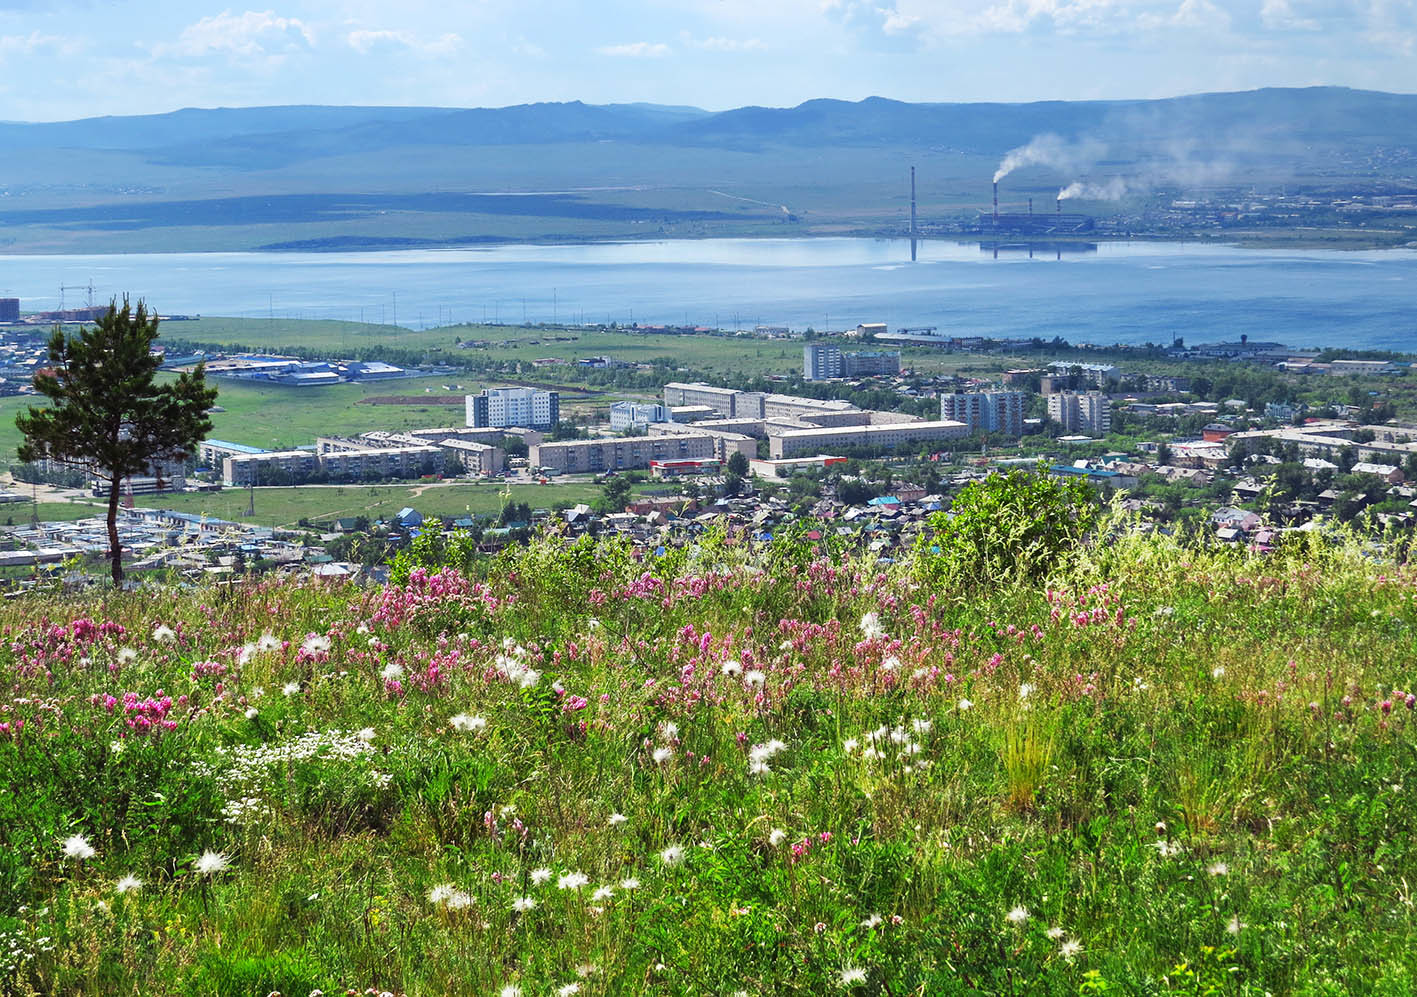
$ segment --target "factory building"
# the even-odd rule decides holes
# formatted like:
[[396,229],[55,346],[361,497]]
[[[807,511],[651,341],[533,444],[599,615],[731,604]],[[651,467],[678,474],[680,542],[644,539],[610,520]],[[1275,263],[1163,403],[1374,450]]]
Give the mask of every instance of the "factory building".
[[972,433],[987,432],[1019,437],[1023,434],[1024,393],[998,391],[994,392],[947,393],[941,395],[940,420],[963,422]]
[[627,401],[612,403],[610,410],[610,427],[612,431],[622,432],[635,427],[643,428],[652,423],[673,421],[673,415],[667,406],[657,403],[642,403]]
[[889,452],[900,446],[936,442],[969,436],[969,428],[958,421],[898,423],[854,427],[809,429],[792,431],[770,437],[770,455],[773,460],[801,454],[814,454],[851,448],[863,448],[881,452]]
[[1095,391],[1083,393],[1068,391],[1048,395],[1048,416],[1066,433],[1085,432],[1094,435],[1102,435],[1109,431],[1111,414],[1109,401],[1106,395]]
[[808,344],[804,349],[804,379],[814,381],[863,376],[899,374],[900,369],[900,355],[898,351],[843,351],[837,347],[825,344]]
[[559,393],[527,387],[501,387],[484,390],[478,394],[466,396],[466,424],[475,428],[497,428],[525,426],[538,429],[554,427],[559,420]]
[[18,298],[0,298],[0,322],[18,322],[20,318],[20,302]]
[[528,464],[534,468],[547,468],[566,473],[594,473],[649,468],[651,461],[669,461],[716,458],[716,441],[709,434],[697,433],[566,441],[539,444],[529,448]]

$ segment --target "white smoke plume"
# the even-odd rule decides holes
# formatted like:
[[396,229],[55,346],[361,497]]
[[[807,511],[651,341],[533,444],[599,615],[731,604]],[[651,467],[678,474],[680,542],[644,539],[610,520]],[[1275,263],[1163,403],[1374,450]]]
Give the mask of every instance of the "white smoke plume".
[[1078,173],[1106,156],[1106,145],[1096,140],[1089,139],[1068,141],[1053,133],[1045,133],[1037,136],[1025,145],[1015,148],[1006,154],[996,170],[993,179],[995,184],[1017,169],[1028,166],[1047,166],[1063,173]]
[[1117,201],[1136,191],[1135,185],[1124,178],[1114,177],[1102,182],[1076,181],[1061,189],[1057,196],[1058,201],[1076,198],[1101,201]]

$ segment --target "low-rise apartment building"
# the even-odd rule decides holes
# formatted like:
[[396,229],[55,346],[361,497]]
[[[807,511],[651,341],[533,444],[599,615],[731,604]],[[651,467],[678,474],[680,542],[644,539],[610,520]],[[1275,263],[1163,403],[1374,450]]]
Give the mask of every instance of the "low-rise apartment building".
[[889,452],[901,446],[937,442],[969,436],[969,428],[960,422],[940,420],[851,427],[832,427],[792,431],[769,437],[771,459],[779,459],[800,454],[815,454],[851,448],[868,449],[879,452]]
[[529,448],[528,464],[535,468],[548,468],[565,473],[591,473],[648,468],[652,460],[662,461],[713,458],[717,456],[716,441],[712,435],[701,433],[672,434],[542,443]]

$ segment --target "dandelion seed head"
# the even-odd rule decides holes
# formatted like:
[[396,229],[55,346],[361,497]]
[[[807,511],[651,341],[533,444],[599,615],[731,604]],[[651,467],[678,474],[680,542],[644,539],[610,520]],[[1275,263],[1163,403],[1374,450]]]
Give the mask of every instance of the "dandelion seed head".
[[62,843],[64,857],[85,860],[95,857],[96,852],[85,837],[79,834],[74,834],[65,839]]
[[115,891],[120,894],[124,894],[130,892],[140,890],[143,885],[142,881],[136,877],[131,875],[127,875],[118,880],[115,886]]
[[744,675],[744,683],[750,687],[759,687],[765,684],[765,675],[762,671],[754,669],[746,672]]
[[787,838],[787,832],[779,828],[775,828],[770,833],[768,837],[769,844],[775,847],[782,845]]
[[1207,873],[1212,876],[1225,876],[1228,872],[1228,865],[1223,861],[1217,861],[1207,867]]
[[1082,945],[1077,939],[1068,939],[1060,945],[1059,953],[1065,960],[1072,961],[1082,950]]
[[849,966],[843,968],[840,972],[838,979],[839,984],[844,987],[853,987],[865,982],[868,975],[866,970],[862,968]]
[[211,876],[226,871],[230,866],[229,855],[211,850],[205,850],[194,863],[194,870],[200,875]]
[[1009,910],[1006,915],[1006,920],[1013,924],[1020,925],[1026,922],[1031,916],[1026,907],[1019,905]]
[[153,631],[152,638],[155,642],[164,644],[174,642],[176,638],[175,630],[164,624],[156,627]]
[[623,814],[617,812],[610,815],[607,822],[609,826],[614,827],[618,826],[628,821],[628,817]]
[[675,844],[667,847],[660,851],[659,856],[660,860],[668,867],[674,867],[679,865],[684,861],[685,855],[685,849],[680,845]]

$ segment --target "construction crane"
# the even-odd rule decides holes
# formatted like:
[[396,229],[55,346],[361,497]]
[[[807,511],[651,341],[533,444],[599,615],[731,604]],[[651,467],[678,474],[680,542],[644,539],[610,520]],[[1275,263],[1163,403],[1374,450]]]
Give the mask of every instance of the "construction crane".
[[86,307],[93,308],[94,286],[91,279],[86,285],[60,285],[60,311],[65,310],[65,293],[68,291],[86,291]]

